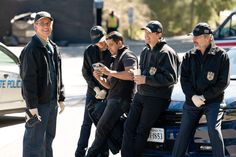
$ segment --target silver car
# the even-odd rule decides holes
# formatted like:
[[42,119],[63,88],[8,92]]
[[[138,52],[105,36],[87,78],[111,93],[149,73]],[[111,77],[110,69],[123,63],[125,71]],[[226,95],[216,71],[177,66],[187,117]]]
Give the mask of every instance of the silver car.
[[6,114],[9,113],[20,112],[24,111],[25,107],[25,104],[21,94],[21,89],[22,81],[19,74],[19,61],[18,57],[9,50],[4,44],[0,43],[0,115]]

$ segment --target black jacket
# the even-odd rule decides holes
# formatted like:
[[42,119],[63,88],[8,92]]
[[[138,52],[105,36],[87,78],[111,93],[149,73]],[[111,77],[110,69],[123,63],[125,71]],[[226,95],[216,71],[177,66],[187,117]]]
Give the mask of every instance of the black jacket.
[[93,76],[93,70],[92,64],[99,62],[103,63],[103,64],[109,68],[110,68],[110,65],[114,59],[115,58],[112,58],[110,53],[108,50],[101,52],[99,51],[99,47],[95,45],[89,45],[86,49],[84,53],[84,58],[83,62],[82,71],[83,76],[86,81],[88,85],[87,91],[87,95],[90,95],[95,96],[94,87],[98,86],[101,89],[105,89]]
[[213,47],[209,46],[206,50],[203,56],[201,56],[200,51],[193,49],[186,53],[183,59],[181,67],[181,85],[184,92],[186,96],[186,100],[187,104],[194,105],[191,99],[193,95],[203,95],[207,101],[204,103],[209,103],[214,102],[221,103],[223,99],[224,94],[224,90],[228,85],[230,80],[229,73],[229,59],[227,53],[222,49],[218,47],[214,46]]
[[138,92],[141,95],[148,96],[157,97],[165,99],[170,99],[171,95],[174,85],[177,81],[178,75],[178,68],[179,62],[178,57],[176,53],[172,48],[168,46],[164,40],[161,40],[161,42],[157,43],[157,45],[151,50],[149,46],[146,46],[143,50],[140,57],[140,62],[141,74],[146,76],[146,83],[137,86]]
[[[34,108],[38,107],[39,104],[42,104],[49,103],[51,99],[51,93],[50,93],[52,86],[50,72],[49,67],[50,69],[49,59],[49,55],[47,50],[43,45],[37,36],[35,35],[22,51],[20,57],[20,73],[22,80],[23,84],[22,85],[22,94],[28,108]],[[64,86],[62,81],[61,66],[61,56],[55,43],[53,43],[50,39],[50,43],[53,45],[54,51],[54,58],[56,70],[57,78],[57,97],[58,101],[64,101],[65,98],[64,93]]]

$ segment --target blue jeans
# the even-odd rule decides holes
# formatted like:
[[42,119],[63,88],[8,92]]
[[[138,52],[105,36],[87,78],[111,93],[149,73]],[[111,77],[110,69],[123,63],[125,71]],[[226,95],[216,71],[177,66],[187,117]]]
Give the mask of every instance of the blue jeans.
[[108,99],[107,101],[107,105],[97,125],[96,134],[95,133],[95,138],[92,145],[89,149],[86,157],[95,157],[104,150],[104,146],[106,146],[107,140],[110,134],[116,123],[120,120],[120,116],[122,115],[129,110],[130,104],[130,102],[119,99]]
[[126,121],[125,124],[123,138],[121,152],[121,156],[124,157],[141,157],[143,153],[147,140],[150,131],[152,127],[159,117],[162,112],[166,109],[168,108],[170,102],[168,99],[164,99],[153,97],[147,96],[143,96],[137,93],[136,92],[132,105],[131,103],[131,108]]
[[23,157],[53,157],[52,144],[56,131],[56,124],[57,114],[58,108],[56,99],[47,104],[40,104],[38,108],[38,111],[42,121],[39,123],[34,127],[29,127],[25,126],[25,131],[23,141]]
[[172,156],[175,157],[182,157],[184,156],[190,140],[194,134],[195,132],[196,127],[202,115],[205,114],[207,120],[208,132],[212,147],[213,157],[224,157],[225,152],[224,151],[224,145],[222,136],[221,131],[221,124],[222,120],[223,112],[220,112],[220,103],[214,103],[206,104],[202,106],[199,108],[195,106],[191,106],[185,103],[184,105],[182,118],[181,121],[181,125],[173,150]]

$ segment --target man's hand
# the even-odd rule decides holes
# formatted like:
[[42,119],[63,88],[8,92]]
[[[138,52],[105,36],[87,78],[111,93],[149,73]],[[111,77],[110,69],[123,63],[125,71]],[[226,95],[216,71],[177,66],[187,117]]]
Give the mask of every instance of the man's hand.
[[38,110],[37,108],[32,108],[34,109],[29,109],[30,112],[33,116],[36,115],[38,116],[39,115]]
[[139,85],[141,84],[145,84],[146,82],[146,76],[142,75],[134,75],[134,82]]
[[[36,108],[32,108],[34,109],[28,109],[29,111],[32,115],[32,116],[36,115],[41,122],[41,118],[38,112],[38,109]],[[27,113],[25,114],[26,118],[26,122],[30,119],[29,115]]]
[[204,103],[205,99],[203,95],[199,96],[201,95],[193,95],[192,98],[192,100],[196,107],[200,107],[205,104],[205,101]]
[[95,98],[98,99],[104,99],[107,93],[105,90],[100,90],[100,88],[99,87],[95,87],[94,90],[96,93]]
[[100,71],[96,70],[93,71],[93,75],[98,81],[102,75],[102,73]]
[[96,95],[98,99],[105,99],[107,92],[105,90],[101,90],[98,94],[99,95]]
[[107,75],[108,77],[111,72],[112,71],[105,66],[101,66],[103,67],[99,67],[99,71],[103,72],[101,73]]
[[58,104],[58,105],[60,109],[59,114],[61,114],[64,110],[65,109],[65,105],[63,101],[60,101]]

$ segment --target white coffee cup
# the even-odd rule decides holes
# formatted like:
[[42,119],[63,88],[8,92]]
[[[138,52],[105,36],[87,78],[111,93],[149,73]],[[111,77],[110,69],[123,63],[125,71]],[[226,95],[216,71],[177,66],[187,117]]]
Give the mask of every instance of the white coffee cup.
[[132,70],[134,75],[141,75],[141,69],[135,69],[133,70]]

